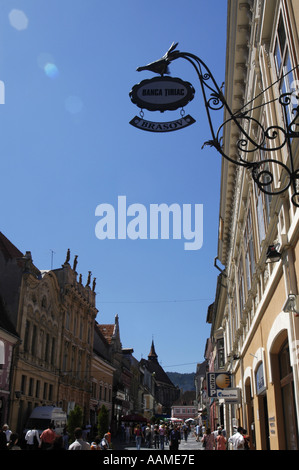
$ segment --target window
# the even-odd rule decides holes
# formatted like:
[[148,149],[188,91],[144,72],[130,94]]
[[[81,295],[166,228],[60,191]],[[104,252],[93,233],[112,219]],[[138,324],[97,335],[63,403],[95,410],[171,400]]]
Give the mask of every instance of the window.
[[[290,55],[290,49],[287,37],[285,24],[282,12],[280,12],[279,18],[274,44],[274,56],[277,76],[280,80],[279,85],[281,94],[286,93],[292,92],[292,85],[294,81],[293,67]],[[287,113],[286,120],[288,125],[294,118],[292,112],[293,104],[292,106],[292,102],[287,108]]]
[[40,380],[37,380],[36,383],[36,388],[35,397],[38,398],[39,398],[40,392]]
[[24,351],[27,352],[29,351],[29,340],[30,326],[30,322],[28,321],[26,321],[25,331],[24,338]]
[[24,375],[22,375],[21,380],[21,393],[24,394],[25,394],[26,390],[26,376]]
[[49,401],[52,401],[53,397],[53,386],[51,383],[49,386]]
[[225,363],[224,352],[224,338],[220,338],[222,339],[218,339],[217,344],[217,353],[218,367],[219,369],[224,367]]
[[46,336],[45,354],[44,357],[45,362],[48,362],[49,356],[49,344],[50,338],[48,333]]
[[31,354],[34,356],[36,353],[36,341],[37,333],[37,329],[36,325],[33,325],[32,339],[31,348]]
[[55,363],[55,338],[52,338],[51,356],[51,365],[53,365],[54,367]]
[[251,287],[252,276],[253,276],[255,269],[255,258],[254,251],[253,232],[252,219],[251,214],[251,210],[249,209],[247,217],[245,232],[244,236],[245,252],[245,262],[246,272],[247,290],[249,291]]
[[244,287],[244,281],[243,264],[243,260],[242,253],[240,259],[239,263],[238,274],[239,298],[240,318],[242,318],[243,309],[244,305],[245,296]]
[[30,378],[29,383],[29,387],[28,394],[29,396],[33,396],[33,390],[34,382],[33,378]]
[[44,383],[43,395],[43,399],[46,400],[47,398],[47,392],[48,386],[47,388],[48,384],[46,383]]

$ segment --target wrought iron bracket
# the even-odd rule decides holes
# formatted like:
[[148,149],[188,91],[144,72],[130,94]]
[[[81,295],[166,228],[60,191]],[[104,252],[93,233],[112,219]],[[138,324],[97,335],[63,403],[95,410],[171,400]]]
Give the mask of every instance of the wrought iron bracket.
[[[176,49],[178,44],[173,43],[165,55],[160,59],[142,67],[138,67],[136,71],[149,70],[162,76],[168,72],[169,66],[172,62],[180,58],[187,60],[194,68],[200,83],[212,138],[204,143],[202,148],[206,146],[214,147],[225,159],[234,164],[243,167],[251,171],[252,177],[260,190],[266,194],[273,195],[281,194],[291,187],[292,191],[291,201],[295,206],[299,208],[299,169],[295,169],[292,147],[292,141],[299,137],[299,105],[291,108],[294,98],[299,104],[299,93],[285,93],[279,96],[277,100],[283,111],[284,127],[274,124],[265,128],[252,114],[253,109],[246,110],[244,105],[238,113],[233,113],[225,98],[222,87],[219,87],[213,75],[206,64],[196,55],[186,52],[181,52]],[[225,127],[231,123],[235,124],[239,132],[239,136],[236,145],[236,155],[225,153],[222,142]],[[212,116],[213,111],[225,110],[225,115],[229,117],[221,124],[216,132],[214,128]],[[274,188],[274,167],[280,170],[280,186]],[[287,148],[287,158],[283,160],[282,156],[277,153],[285,147]],[[250,134],[250,130],[253,125],[255,129],[255,138]],[[289,120],[290,108],[293,119]]]

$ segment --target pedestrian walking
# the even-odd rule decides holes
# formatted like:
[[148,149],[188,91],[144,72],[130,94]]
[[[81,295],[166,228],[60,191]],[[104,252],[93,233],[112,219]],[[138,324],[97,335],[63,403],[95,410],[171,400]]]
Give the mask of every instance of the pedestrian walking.
[[109,437],[108,433],[106,433],[100,443],[101,450],[108,450],[109,448]]
[[27,431],[25,435],[26,446],[27,450],[37,450],[41,443],[41,442],[38,431],[37,430],[34,426],[33,428]]
[[137,450],[140,450],[141,444],[141,442],[143,435],[141,427],[138,423],[134,431],[136,442],[136,446]]
[[171,431],[169,436],[170,442],[170,447],[169,445],[170,450],[178,450],[180,442],[181,442],[181,437],[180,432],[177,426],[175,425],[173,429]]
[[244,450],[250,450],[250,437],[247,433],[247,430],[243,428],[242,433],[244,440]]
[[213,432],[212,434],[210,428],[207,428],[206,432],[203,437],[202,440],[203,446],[205,449],[206,450],[215,450],[215,438]]
[[68,450],[90,450],[90,444],[82,439],[82,429],[80,428],[76,428],[74,432],[75,440],[69,447]]
[[49,448],[53,443],[55,439],[56,435],[56,434],[53,429],[54,427],[55,426],[51,423],[50,423],[48,428],[42,432],[42,433],[40,436],[40,443],[39,447],[43,450],[45,450]]
[[216,438],[216,450],[226,450],[226,443],[227,441],[225,437],[223,436],[222,431],[220,428],[218,431],[218,436]]
[[165,436],[165,426],[163,423],[159,428],[160,444],[160,446],[161,450],[164,450]]
[[11,433],[10,435],[10,439],[7,445],[8,450],[21,450],[21,448],[18,444],[19,437],[18,434],[14,433]]
[[10,441],[10,437],[12,433],[12,432],[9,428],[8,424],[4,424],[2,428],[2,429],[6,436],[7,443],[11,442]]
[[195,429],[194,433],[196,438],[196,442],[200,441],[199,440],[200,434],[200,426],[198,423],[195,428]]
[[232,444],[233,450],[244,450],[244,438],[242,434],[243,427],[238,427],[236,432],[228,439],[228,443]]
[[68,450],[69,442],[69,435],[67,431],[67,426],[65,426],[63,430],[63,435],[62,433],[63,440],[63,444],[65,449]]
[[145,430],[145,440],[146,446],[147,448],[151,448],[151,443],[152,437],[151,428],[149,424],[147,424],[147,426]]
[[155,449],[159,448],[159,440],[160,442],[159,436],[159,432],[158,427],[159,426],[155,425],[154,430],[154,445]]

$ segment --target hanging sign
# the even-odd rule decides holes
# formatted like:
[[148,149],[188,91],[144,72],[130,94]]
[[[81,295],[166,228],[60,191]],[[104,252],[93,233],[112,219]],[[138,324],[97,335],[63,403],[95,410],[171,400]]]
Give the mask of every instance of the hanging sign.
[[146,131],[163,133],[164,132],[168,132],[173,131],[184,128],[194,123],[195,121],[189,114],[180,118],[174,121],[166,122],[156,122],[148,121],[140,117],[136,116],[130,121],[130,124],[135,127]]
[[195,91],[192,85],[188,82],[183,81],[179,78],[175,78],[162,76],[163,77],[155,77],[149,80],[145,80],[134,86],[129,94],[132,102],[142,109],[146,109],[152,111],[159,111],[163,112],[167,110],[175,110],[184,106],[190,102],[194,97]]
[[[129,94],[131,101],[141,109],[140,117],[136,116],[130,121],[131,125],[142,130],[161,133],[173,131],[187,127],[196,121],[190,115],[184,116],[183,107],[187,104],[194,98],[195,90],[191,84],[178,78],[160,76],[145,80],[133,86]],[[143,119],[143,108],[152,111],[158,111],[162,112],[175,110],[182,107],[181,118],[173,121],[161,122],[154,122]]]
[[231,374],[227,372],[215,372],[211,373],[207,373],[207,382],[208,396],[211,397],[215,397],[216,399],[218,391],[223,391],[223,390],[231,387]]

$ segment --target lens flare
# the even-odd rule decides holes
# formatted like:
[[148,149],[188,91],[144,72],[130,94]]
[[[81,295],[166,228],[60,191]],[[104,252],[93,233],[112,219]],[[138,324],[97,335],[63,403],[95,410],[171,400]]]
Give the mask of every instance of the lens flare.
[[26,15],[22,10],[12,9],[9,14],[9,21],[12,27],[19,31],[27,29],[28,25],[28,19]]
[[57,66],[53,63],[47,63],[44,67],[45,74],[50,78],[57,78],[59,74],[59,72]]

